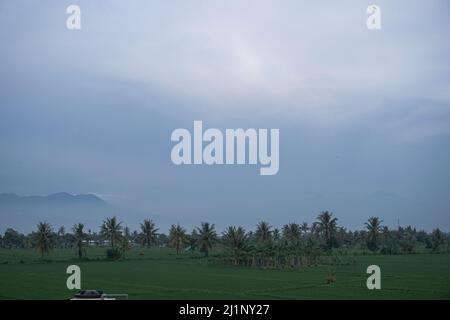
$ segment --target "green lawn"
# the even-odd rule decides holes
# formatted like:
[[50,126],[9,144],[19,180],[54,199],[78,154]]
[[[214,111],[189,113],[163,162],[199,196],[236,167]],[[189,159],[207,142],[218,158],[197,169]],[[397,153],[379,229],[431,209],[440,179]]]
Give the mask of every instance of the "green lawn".
[[[67,277],[65,270],[69,264],[78,264],[82,271],[82,288],[87,289],[98,289],[110,293],[127,293],[131,299],[318,299],[450,299],[450,254],[425,254],[390,256],[373,255],[369,256],[355,256],[355,264],[330,267],[325,266],[299,269],[279,270],[269,270],[224,266],[190,254],[175,255],[171,249],[147,249],[135,248],[128,255],[127,260],[114,262],[102,261],[105,252],[105,248],[90,248],[88,254],[92,261],[79,262],[74,258],[74,250],[54,250],[48,258],[52,261],[40,262],[36,252],[32,250],[0,250],[0,299],[67,299],[75,293],[67,289],[65,284]],[[366,287],[366,267],[372,264],[380,265],[382,273],[382,289],[370,291]],[[336,273],[336,283],[326,286],[325,280],[330,269]]]

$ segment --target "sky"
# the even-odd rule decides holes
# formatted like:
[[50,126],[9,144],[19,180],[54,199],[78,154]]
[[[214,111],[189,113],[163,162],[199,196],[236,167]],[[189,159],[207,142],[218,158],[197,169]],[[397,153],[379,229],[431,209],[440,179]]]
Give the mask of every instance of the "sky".
[[[352,229],[361,228],[368,216],[377,215],[390,227],[410,224],[428,230],[438,227],[450,232],[450,47],[448,39],[450,28],[450,3],[444,0],[408,1],[257,1],[180,1],[51,1],[0,0],[0,191],[22,195],[44,195],[63,191],[75,194],[93,193],[124,210],[120,218],[134,227],[144,215],[153,218],[163,231],[173,223],[180,223],[190,229],[202,221],[212,222],[221,230],[230,225],[241,225],[252,229],[259,220],[266,220],[276,227],[289,222],[312,222],[321,210],[333,211],[340,224]],[[175,166],[171,161],[171,132],[179,127],[192,130],[193,120],[201,120],[206,128],[280,128],[280,169],[276,176],[260,176],[258,166]],[[68,30],[66,9],[72,3],[81,7],[81,30]],[[381,8],[381,30],[368,30],[366,7],[373,3]]]

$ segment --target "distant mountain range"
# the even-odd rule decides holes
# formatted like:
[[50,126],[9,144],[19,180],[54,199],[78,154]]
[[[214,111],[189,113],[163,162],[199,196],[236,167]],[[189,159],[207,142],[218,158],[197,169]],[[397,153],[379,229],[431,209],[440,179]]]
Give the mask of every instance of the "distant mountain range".
[[31,205],[46,205],[50,206],[57,205],[77,205],[100,206],[108,205],[105,201],[95,195],[91,194],[87,194],[73,195],[65,192],[61,192],[45,196],[20,196],[15,194],[9,193],[0,193],[0,206]]
[[[161,229],[168,229],[173,221],[180,221],[186,228],[190,229],[197,225],[202,219],[214,222],[220,231],[230,224],[230,215],[223,214],[219,211],[212,211],[211,216],[194,219],[187,215],[183,218],[155,213],[150,214],[145,210],[139,210],[112,205],[94,194],[73,195],[64,192],[43,196],[24,196],[8,193],[0,193],[0,233],[4,232],[6,228],[14,228],[21,232],[29,232],[36,229],[36,224],[42,221],[49,222],[55,229],[61,226],[70,228],[76,223],[80,222],[85,224],[87,230],[98,231],[102,221],[108,217],[115,216],[127,226],[137,228],[142,220],[149,217],[153,218]],[[339,218],[339,225],[352,229],[364,227],[364,222],[371,216],[378,216],[390,227],[396,227],[399,222],[402,226],[411,225],[430,231],[434,228],[448,225],[449,221],[444,209],[390,192],[377,192],[366,195],[351,197],[331,197],[319,195],[291,200],[297,204],[294,216],[291,208],[283,203],[273,202],[272,206],[265,208],[273,216],[264,217],[277,227],[290,221],[305,222],[310,223],[315,220],[319,211],[330,210]],[[262,219],[260,214],[255,213],[242,216],[242,224],[247,228],[252,228],[256,222]],[[240,208],[236,208],[237,212],[242,212]]]
[[42,221],[46,221],[50,223],[55,227],[64,226],[69,227],[78,222],[84,223],[90,227],[98,227],[105,217],[117,214],[117,209],[97,196],[92,194],[86,194],[74,195],[64,192],[43,196],[22,196],[10,193],[4,193],[0,194],[0,232],[10,227],[25,231],[33,230],[38,222]]

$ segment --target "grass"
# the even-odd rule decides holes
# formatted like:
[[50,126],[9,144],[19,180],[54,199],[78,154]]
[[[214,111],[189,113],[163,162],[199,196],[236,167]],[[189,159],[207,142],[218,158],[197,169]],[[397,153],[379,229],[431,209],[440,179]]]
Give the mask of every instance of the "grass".
[[[60,249],[52,251],[45,261],[41,261],[34,250],[14,250],[0,249],[0,299],[67,299],[75,293],[66,288],[67,275],[65,271],[69,264],[78,264],[82,271],[82,288],[87,289],[96,289],[111,293],[128,293],[130,299],[450,299],[450,254],[424,254],[389,256],[375,255],[355,256],[355,263],[336,266],[324,266],[296,269],[274,270],[254,269],[221,265],[195,255],[185,253],[178,256],[171,249],[149,249],[133,248],[129,253],[126,260],[112,262],[103,260],[106,248],[88,248],[88,255],[91,261],[76,261],[73,249]],[[366,267],[372,264],[380,265],[382,273],[382,290],[367,290],[366,285]],[[334,274],[337,282],[327,285],[326,280],[331,270]]]

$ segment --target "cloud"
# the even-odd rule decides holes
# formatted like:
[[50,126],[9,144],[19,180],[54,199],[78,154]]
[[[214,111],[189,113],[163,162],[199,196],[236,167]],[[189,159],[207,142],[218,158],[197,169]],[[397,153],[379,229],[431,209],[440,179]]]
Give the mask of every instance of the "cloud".
[[[367,31],[365,24],[367,4],[348,1],[333,4],[303,3],[296,1],[195,1],[189,5],[180,0],[169,4],[139,1],[131,3],[119,1],[104,3],[81,1],[83,28],[79,33],[67,31],[62,23],[61,9],[63,5],[42,8],[20,27],[22,35],[11,42],[11,50],[5,50],[8,57],[23,67],[38,72],[64,72],[75,77],[80,73],[135,83],[150,93],[149,102],[154,91],[189,101],[189,107],[198,110],[208,116],[220,111],[222,118],[240,112],[256,113],[257,117],[278,117],[316,125],[346,125],[358,119],[365,119],[381,112],[380,108],[397,108],[397,105],[386,105],[385,101],[435,101],[441,104],[450,104],[450,97],[448,93],[449,50],[446,31],[440,27],[446,17],[440,14],[443,5],[424,5],[417,1],[408,1],[408,10],[400,3],[381,1],[378,5],[382,8],[383,29],[379,31]],[[34,55],[29,56],[30,45],[34,45]],[[37,25],[37,31],[22,31]],[[172,109],[186,109],[185,104]],[[42,19],[50,13],[51,19]]]
[[[355,115],[370,117],[373,111],[380,112],[381,100],[436,100],[440,103],[450,103],[446,87],[450,80],[442,75],[449,71],[448,60],[449,50],[445,32],[439,25],[438,7],[412,6],[413,12],[404,10],[403,6],[383,2],[385,28],[377,33],[365,28],[364,6],[355,6],[349,2],[324,5],[307,4],[300,7],[296,1],[277,2],[273,1],[257,2],[250,1],[245,3],[203,2],[197,6],[161,8],[168,20],[160,28],[153,20],[155,7],[151,4],[141,6],[145,16],[135,27],[143,30],[130,38],[128,26],[111,26],[122,43],[117,49],[117,42],[105,44],[100,52],[107,52],[93,68],[99,72],[114,77],[122,77],[190,100],[205,112],[220,110],[230,114],[245,108],[259,111],[260,115],[280,114],[287,118],[305,119],[310,122],[331,124],[347,120],[354,121]],[[133,20],[135,11],[124,4],[117,7],[112,16],[120,15],[124,22]],[[416,24],[417,15],[425,21]]]
[[[178,218],[193,220],[222,217],[224,221],[245,219],[250,222],[264,214],[274,218],[273,212],[294,219],[300,206],[298,196],[333,195],[343,193],[343,203],[359,194],[387,190],[437,203],[442,210],[433,214],[441,219],[448,208],[448,136],[450,132],[449,47],[447,30],[448,8],[446,1],[376,1],[382,11],[382,30],[369,32],[366,27],[366,11],[369,1],[310,2],[289,0],[205,1],[77,1],[82,10],[82,31],[68,31],[65,26],[66,8],[72,1],[34,2],[18,0],[0,2],[0,147],[0,189],[9,192],[44,194],[65,190],[75,193],[95,192],[140,208],[165,215],[172,222]],[[170,162],[170,133],[175,128],[190,127],[196,119],[204,120],[206,126],[219,128],[254,127],[281,128],[280,173],[271,180],[261,180],[252,168],[210,167],[173,167]],[[345,219],[354,220],[355,215],[348,214]],[[306,212],[313,217],[317,212]]]

